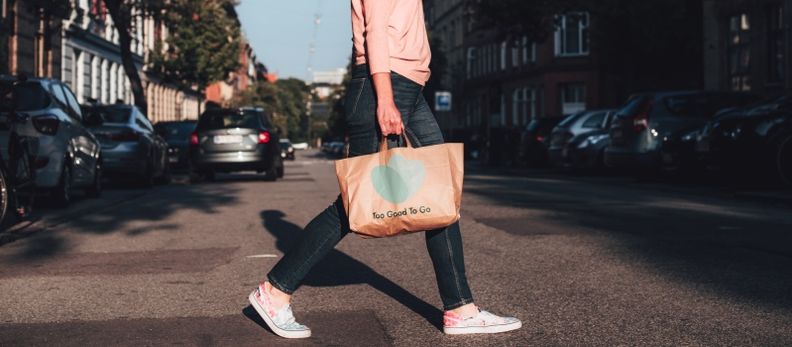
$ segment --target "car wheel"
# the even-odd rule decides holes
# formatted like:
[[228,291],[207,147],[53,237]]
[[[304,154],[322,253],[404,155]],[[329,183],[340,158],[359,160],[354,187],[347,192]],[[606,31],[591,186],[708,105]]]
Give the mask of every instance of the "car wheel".
[[96,162],[94,177],[92,184],[86,189],[86,192],[89,197],[94,198],[101,196],[102,190],[102,181],[103,177],[102,172],[102,164],[100,160]]
[[786,185],[792,185],[792,134],[788,134],[779,142],[778,149],[776,156],[776,166],[780,177]]
[[277,177],[279,178],[283,178],[285,173],[285,165],[283,161],[284,160],[278,160],[279,164],[277,168]]
[[154,175],[153,164],[149,162],[150,163],[147,163],[146,169],[144,173],[140,178],[140,185],[144,188],[149,188],[153,187],[155,182],[154,181],[155,177]]
[[166,185],[170,183],[171,183],[172,177],[169,164],[168,166],[167,164],[163,169],[162,175],[157,178],[157,184]]
[[9,204],[10,200],[9,195],[8,181],[6,179],[5,171],[0,169],[0,226],[2,231],[6,225],[6,218]]
[[67,207],[71,202],[72,197],[71,194],[71,184],[72,178],[71,171],[71,167],[67,162],[63,167],[58,185],[52,192],[52,197],[56,205],[63,208]]
[[272,162],[268,170],[265,171],[265,174],[264,179],[271,182],[277,180],[278,176],[278,170],[277,159],[273,157]]

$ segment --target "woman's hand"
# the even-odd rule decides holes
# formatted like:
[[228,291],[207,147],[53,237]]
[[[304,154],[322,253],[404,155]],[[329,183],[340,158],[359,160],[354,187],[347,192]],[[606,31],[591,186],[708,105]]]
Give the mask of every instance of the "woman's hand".
[[383,136],[394,134],[398,135],[402,133],[403,129],[403,125],[401,115],[395,104],[393,94],[390,73],[376,73],[372,75],[375,91],[377,95],[377,119]]
[[398,135],[402,133],[403,126],[400,112],[392,100],[390,102],[378,103],[377,110],[377,117],[381,132],[385,136],[392,134]]

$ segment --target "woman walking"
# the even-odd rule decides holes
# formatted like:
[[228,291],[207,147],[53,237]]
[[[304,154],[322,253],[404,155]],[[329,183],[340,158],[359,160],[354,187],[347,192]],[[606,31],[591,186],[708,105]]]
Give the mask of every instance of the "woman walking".
[[[345,113],[349,136],[349,156],[376,153],[383,136],[405,134],[415,147],[426,146],[443,143],[442,134],[430,109],[422,95],[422,90],[430,75],[429,65],[431,56],[424,20],[422,0],[351,0],[355,66],[346,93]],[[295,320],[290,305],[291,296],[311,269],[350,232],[343,204],[339,198],[307,225],[300,241],[268,272],[267,279],[249,297],[251,304],[275,333],[285,338],[303,338],[311,336],[310,329]],[[434,269],[444,310],[444,333],[451,334],[494,333],[515,330],[522,326],[517,318],[501,317],[480,309],[475,305],[466,278],[460,229],[457,222],[447,227],[426,232],[426,244]]]

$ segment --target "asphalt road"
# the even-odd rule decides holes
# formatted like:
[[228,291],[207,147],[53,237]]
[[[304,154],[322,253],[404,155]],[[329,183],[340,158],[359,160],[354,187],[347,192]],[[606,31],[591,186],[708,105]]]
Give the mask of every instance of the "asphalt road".
[[490,336],[444,336],[440,329],[442,315],[433,273],[421,234],[375,240],[349,236],[311,274],[295,297],[295,315],[313,329],[314,337],[300,341],[279,339],[265,328],[247,303],[247,295],[301,232],[301,227],[335,198],[337,189],[332,163],[313,152],[300,152],[297,161],[288,163],[285,179],[271,184],[254,175],[220,175],[218,182],[191,185],[180,182],[146,191],[125,188],[110,190],[101,200],[82,200],[66,211],[45,209],[41,218],[0,236],[0,346],[30,345],[101,346],[181,345],[288,346],[313,345],[355,346],[704,345],[792,345],[792,215],[789,207],[740,199],[717,189],[637,182],[620,178],[580,178],[536,172],[525,176],[506,176],[471,170],[466,175],[462,225],[468,275],[477,303],[484,309],[521,318],[525,326],[520,331]]

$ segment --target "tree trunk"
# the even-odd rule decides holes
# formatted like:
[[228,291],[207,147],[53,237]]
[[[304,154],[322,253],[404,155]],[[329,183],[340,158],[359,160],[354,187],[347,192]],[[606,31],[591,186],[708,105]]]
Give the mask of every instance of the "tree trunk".
[[131,22],[132,18],[131,7],[122,0],[104,0],[107,9],[116,27],[119,34],[119,38],[120,52],[124,69],[130,81],[130,85],[134,98],[134,103],[144,115],[147,115],[147,101],[144,89],[139,72],[135,63],[131,49],[132,40],[131,33]]

